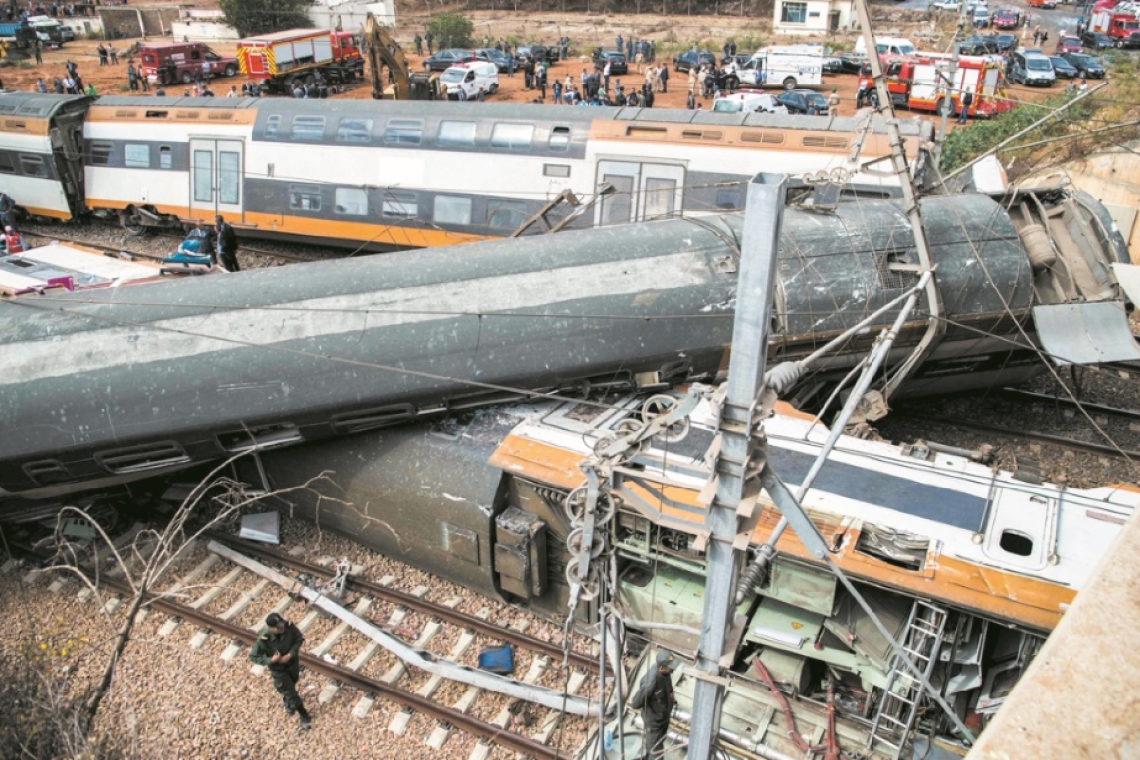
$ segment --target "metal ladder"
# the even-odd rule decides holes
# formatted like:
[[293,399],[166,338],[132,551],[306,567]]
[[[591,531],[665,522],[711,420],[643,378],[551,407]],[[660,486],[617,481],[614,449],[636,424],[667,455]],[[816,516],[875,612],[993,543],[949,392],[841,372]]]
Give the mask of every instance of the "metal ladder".
[[[873,750],[885,751],[897,760],[909,740],[923,695],[921,682],[904,665],[897,654],[893,659],[886,686],[878,705],[870,733],[868,747]],[[901,643],[903,649],[914,665],[929,679],[941,647],[947,615],[947,610],[921,600],[915,600]]]

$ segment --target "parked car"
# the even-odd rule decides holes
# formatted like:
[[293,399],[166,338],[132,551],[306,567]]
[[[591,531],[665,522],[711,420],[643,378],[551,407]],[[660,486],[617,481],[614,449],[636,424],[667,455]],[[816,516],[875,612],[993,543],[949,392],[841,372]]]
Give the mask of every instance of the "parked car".
[[994,44],[998,53],[1006,53],[1017,49],[1019,40],[1017,35],[1006,33],[993,35]]
[[1075,79],[1079,75],[1079,71],[1065,57],[1058,55],[1050,56],[1050,60],[1057,78]]
[[1086,32],[1079,37],[1083,47],[1092,50],[1104,50],[1113,48],[1115,44],[1111,37],[1102,33],[1096,32]]
[[1010,80],[1014,83],[1019,83],[1029,85],[1052,86],[1056,80],[1056,76],[1048,56],[1037,52],[1016,51],[1012,55],[1012,65],[1010,71]]
[[810,111],[819,115],[826,115],[828,109],[827,98],[815,91],[804,89],[793,89],[780,94],[775,98],[779,103],[786,107],[789,113],[796,114],[806,114]]
[[987,27],[990,22],[990,18],[988,8],[982,6],[978,6],[969,11],[968,14],[975,28],[981,29]]
[[1057,46],[1057,53],[1063,55],[1066,53],[1080,53],[1084,50],[1080,38],[1072,35],[1064,35],[1059,38]]
[[432,55],[424,59],[423,64],[425,69],[431,71],[444,71],[456,64],[477,60],[473,52],[463,49],[448,49],[438,51]]
[[1106,74],[1106,69],[1095,57],[1082,53],[1066,53],[1061,56],[1070,63],[1077,71],[1079,76],[1086,79],[1103,79]]
[[624,53],[616,50],[603,50],[599,48],[594,51],[592,58],[595,67],[599,70],[604,70],[606,63],[609,63],[612,75],[624,75],[628,73],[628,62]]
[[867,56],[863,53],[857,53],[845,52],[838,55],[841,64],[843,73],[852,73],[856,74],[860,73],[863,67],[868,61]]
[[996,39],[990,35],[974,35],[958,43],[958,49],[960,54],[969,55],[981,55],[994,54],[998,53]]
[[492,48],[475,49],[474,54],[476,59],[482,61],[490,62],[495,64],[499,72],[507,72],[509,68],[510,56],[500,50]]
[[1021,13],[1015,9],[1007,8],[1003,8],[995,13],[993,17],[993,26],[997,29],[1015,29],[1020,27],[1022,22]]
[[842,59],[837,55],[825,55],[822,64],[822,69],[824,73],[831,74],[835,74],[842,73],[844,69]]
[[707,50],[695,51],[690,50],[673,57],[674,70],[677,72],[687,72],[691,69],[707,65],[714,68],[716,64],[715,56]]
[[536,62],[543,61],[552,64],[558,61],[560,55],[558,46],[547,46],[540,44],[531,44],[517,47],[514,54],[517,60],[522,61],[528,58],[533,58]]
[[773,95],[751,91],[725,95],[715,100],[712,110],[716,112],[727,112],[731,113],[748,112],[773,113],[788,114],[788,109]]
[[934,0],[932,6],[937,9],[958,12],[960,4],[960,0]]

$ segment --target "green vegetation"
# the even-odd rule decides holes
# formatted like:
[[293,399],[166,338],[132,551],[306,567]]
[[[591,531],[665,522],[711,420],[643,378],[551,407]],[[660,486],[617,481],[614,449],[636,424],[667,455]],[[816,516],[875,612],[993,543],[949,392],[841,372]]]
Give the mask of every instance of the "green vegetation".
[[311,3],[307,0],[220,0],[219,4],[227,24],[232,26],[244,37],[295,28],[305,28],[313,26],[306,14],[306,9]]
[[468,18],[458,13],[443,13],[432,17],[428,23],[428,30],[433,36],[436,42],[436,49],[442,49],[454,47],[461,48],[472,46],[473,25]]

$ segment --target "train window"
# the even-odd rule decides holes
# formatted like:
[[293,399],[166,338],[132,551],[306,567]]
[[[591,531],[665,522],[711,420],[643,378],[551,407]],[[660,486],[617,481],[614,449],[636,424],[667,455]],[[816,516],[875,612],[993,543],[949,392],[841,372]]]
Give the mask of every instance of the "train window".
[[461,197],[440,195],[435,197],[434,201],[433,220],[438,223],[462,225],[471,225],[472,199]]
[[109,165],[113,150],[112,143],[92,142],[90,149],[90,163],[93,165]]
[[335,191],[335,210],[337,214],[364,216],[368,214],[368,203],[367,194],[363,189],[355,188],[337,187]]
[[25,176],[45,178],[49,176],[46,165],[42,156],[21,154],[20,159],[22,171]]
[[342,118],[338,125],[337,140],[341,142],[362,143],[370,143],[372,139],[373,119]]
[[544,164],[544,168],[543,172],[544,176],[552,177],[567,178],[571,175],[571,167],[567,165],[553,164]]
[[418,204],[416,195],[408,193],[390,193],[384,199],[382,205],[382,213],[384,217],[406,218],[410,218],[418,216]]
[[563,126],[557,126],[552,129],[549,141],[549,149],[553,151],[567,151],[570,143],[570,128]]
[[441,146],[475,146],[476,122],[444,120],[440,124],[436,143]]
[[265,136],[275,138],[279,136],[282,115],[270,115],[266,121]]
[[673,216],[675,208],[676,181],[672,179],[650,177],[646,179],[645,196],[644,219],[651,219],[668,218]]
[[1026,534],[1018,531],[1006,529],[1002,532],[999,543],[1000,547],[1004,550],[1017,556],[1028,557],[1033,553],[1034,543],[1032,538]]
[[385,131],[385,143],[420,144],[423,136],[424,123],[422,119],[391,119],[387,123]]
[[525,201],[501,200],[491,201],[488,210],[488,226],[506,229],[516,229],[528,220],[528,216]]
[[318,140],[323,138],[326,119],[325,116],[305,115],[298,115],[293,118],[291,136],[292,139],[299,139]]
[[214,197],[213,192],[213,162],[214,154],[212,150],[194,150],[193,155],[193,192],[195,201],[208,203],[213,202]]
[[172,148],[169,146],[160,146],[159,151],[159,167],[162,169],[172,169]]
[[239,202],[240,153],[231,151],[218,151],[218,185],[219,203],[236,204]]
[[291,185],[289,190],[290,198],[290,208],[293,209],[311,211],[319,211],[321,208],[321,198],[320,187],[315,185]]
[[149,168],[150,164],[149,146],[141,144],[131,144],[129,143],[124,146],[124,158],[125,166],[129,168]]
[[15,173],[15,165],[10,154],[4,152],[0,152],[0,173],[10,174]]
[[499,123],[494,125],[491,140],[491,146],[497,148],[506,148],[515,150],[530,149],[535,127],[531,124],[517,124]]

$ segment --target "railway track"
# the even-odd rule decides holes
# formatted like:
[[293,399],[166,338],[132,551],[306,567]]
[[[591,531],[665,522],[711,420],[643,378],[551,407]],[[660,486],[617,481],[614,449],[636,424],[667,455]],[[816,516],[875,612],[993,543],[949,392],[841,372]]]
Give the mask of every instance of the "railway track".
[[[554,745],[561,722],[584,720],[460,683],[462,694],[448,705],[441,699],[448,681],[437,675],[419,679],[398,659],[383,669],[381,645],[341,622],[312,646],[317,637],[307,642],[300,660],[306,668],[326,680],[316,699],[318,705],[328,704],[345,688],[362,693],[351,708],[353,717],[365,718],[378,698],[403,706],[385,728],[391,733],[404,734],[414,714],[426,715],[433,723],[424,743],[440,751],[454,729],[478,738],[468,760],[486,760],[496,745],[520,755],[544,760],[572,755]],[[507,642],[531,658],[521,682],[537,685],[544,675],[561,676],[562,647],[526,634],[527,622],[508,628],[489,621],[486,608],[473,616],[458,610],[459,596],[440,603],[426,599],[427,588],[419,587],[409,594],[391,587],[395,579],[389,576],[375,583],[349,574],[344,590],[358,595],[352,611],[417,648],[428,652],[431,642],[454,641],[449,653],[433,656],[454,661],[470,660],[483,644]],[[221,659],[246,663],[241,655],[254,641],[266,614],[294,609],[296,597],[283,589],[272,608],[264,608],[270,583],[211,552],[191,569],[170,573],[179,580],[162,595],[151,594],[145,607],[167,617],[157,634],[167,637],[184,624],[197,628],[188,646],[201,649],[212,634],[229,640]],[[331,579],[337,571],[281,552],[219,534],[209,534],[209,538],[257,560],[310,578]],[[569,670],[565,692],[573,695],[596,684],[598,657],[571,650],[565,655]],[[104,611],[111,611],[133,592],[118,570],[98,574],[98,583],[105,600]],[[322,616],[316,608],[307,610],[296,625],[309,636]],[[339,652],[355,648],[356,654],[346,666],[329,656],[335,647]],[[39,562],[50,559],[41,551],[22,546],[11,548]],[[121,548],[133,543],[141,528],[137,525],[114,542]],[[112,552],[107,546],[91,554],[91,563],[105,563]],[[37,583],[45,573],[37,567],[23,575],[26,582]],[[48,590],[61,591],[69,582],[62,576],[54,580]],[[413,614],[425,622],[416,631],[407,620]],[[192,589],[196,594],[186,602],[172,599],[170,593],[186,596]],[[536,720],[525,711],[527,707],[546,713]],[[88,589],[80,589],[79,599],[90,600]],[[9,560],[0,570],[9,573],[14,565]],[[264,671],[260,666],[251,666],[256,675]]]

